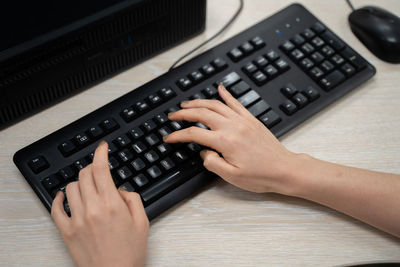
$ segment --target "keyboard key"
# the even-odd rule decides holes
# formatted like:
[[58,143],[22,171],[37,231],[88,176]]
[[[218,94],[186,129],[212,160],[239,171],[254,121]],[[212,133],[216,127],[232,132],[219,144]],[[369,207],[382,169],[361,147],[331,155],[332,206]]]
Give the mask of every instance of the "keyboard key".
[[257,36],[253,38],[250,41],[253,46],[257,49],[261,48],[265,46],[265,43],[261,37]]
[[133,155],[129,150],[125,149],[123,150],[119,152],[118,151],[118,156],[120,160],[124,163],[128,162],[129,161],[133,158]]
[[134,140],[138,140],[139,139],[143,136],[144,136],[144,134],[142,130],[138,127],[133,127],[135,128],[130,129],[128,133],[130,137]]
[[227,67],[229,65],[221,58],[217,58],[210,63],[219,71]]
[[352,76],[355,72],[355,68],[348,63],[344,64],[341,68],[341,69],[347,77],[348,77]]
[[241,44],[239,48],[244,54],[248,55],[254,51],[254,46],[248,42],[243,43],[242,46]]
[[325,58],[322,54],[318,52],[314,52],[311,56],[311,59],[317,64],[318,64],[324,60]]
[[235,72],[231,72],[216,82],[216,86],[222,84],[226,87],[224,88],[228,88],[241,80],[240,76]]
[[160,179],[159,178],[159,182],[155,183],[146,189],[141,192],[141,196],[145,204],[146,205],[157,198],[162,194],[176,187],[195,175],[202,169],[201,163],[195,161],[191,161],[186,164],[179,170],[177,170]]
[[132,172],[131,171],[128,167],[124,166],[123,167],[117,170],[117,174],[118,176],[121,180],[125,180],[131,177],[132,176]]
[[296,95],[292,97],[292,101],[296,104],[296,106],[300,109],[304,107],[308,104],[308,99],[301,93],[297,93]]
[[131,142],[131,141],[126,135],[122,135],[118,137],[114,140],[115,145],[119,147],[119,148],[123,148],[130,144]]
[[309,54],[313,53],[315,50],[313,46],[308,43],[305,43],[301,48],[304,53]]
[[138,154],[140,154],[144,152],[147,148],[145,144],[140,141],[136,142],[136,143],[132,145],[132,149]]
[[355,53],[352,49],[348,48],[345,48],[341,53],[343,56],[345,58],[355,67],[357,71],[359,71],[365,68],[367,65],[364,59],[363,59]]
[[243,71],[248,75],[250,75],[258,70],[256,66],[251,62],[249,62],[243,67]]
[[119,167],[120,165],[118,161],[113,157],[109,157],[109,161],[108,164],[109,162],[110,171],[111,171]]
[[330,62],[327,60],[325,60],[320,66],[322,70],[326,73],[332,71],[334,69],[334,65]]
[[339,54],[335,54],[335,55],[331,57],[331,61],[337,66],[338,66],[344,63],[345,61]]
[[281,88],[281,92],[288,98],[290,98],[295,95],[298,91],[294,85],[290,84],[287,85]]
[[76,160],[73,164],[74,167],[79,171],[84,168],[89,164],[86,160],[87,159],[83,158],[79,160]]
[[292,42],[298,46],[302,45],[305,41],[305,40],[300,34],[296,34],[291,40]]
[[154,120],[155,120],[157,124],[161,125],[169,121],[169,120],[166,114],[164,113],[159,113],[161,114],[157,114],[154,118]]
[[314,65],[313,61],[308,58],[305,58],[300,61],[300,66],[306,70],[311,69]]
[[325,31],[326,28],[325,27],[322,23],[318,22],[317,22],[311,27],[312,29],[312,30],[318,34],[323,33],[321,32]]
[[127,107],[129,108],[125,108],[121,113],[121,117],[127,122],[130,122],[131,121],[135,118],[137,114],[132,107]]
[[148,169],[147,170],[148,175],[153,179],[155,179],[159,177],[162,173],[162,172],[157,166],[153,166]]
[[279,55],[276,51],[272,50],[270,50],[265,54],[267,55],[265,55],[267,59],[271,61],[275,61],[275,60],[279,59]]
[[183,124],[180,122],[172,121],[170,124],[174,131],[177,131],[183,129]]
[[149,146],[153,146],[159,143],[160,141],[160,140],[155,134],[151,134],[147,136],[146,135],[145,139],[147,143]]
[[148,151],[148,152],[144,154],[145,159],[150,163],[152,163],[158,160],[159,158],[158,154],[155,151],[152,150]]
[[162,98],[158,95],[156,94],[153,94],[149,95],[146,99],[146,100],[149,104],[149,105],[154,107],[155,106],[156,106],[162,102]]
[[238,99],[239,102],[245,107],[249,106],[250,105],[256,101],[260,98],[260,96],[256,91],[252,90],[247,93],[239,98]]
[[340,50],[344,48],[345,46],[343,42],[335,36],[334,35],[333,33],[329,31],[325,31],[322,35],[321,33],[321,38],[325,40],[325,42],[326,42],[335,49],[338,50]]
[[190,98],[191,100],[200,99],[205,99],[206,97],[200,92],[198,93],[197,93],[191,96]]
[[60,181],[56,175],[51,175],[51,176],[44,178],[41,182],[43,186],[44,186],[48,193],[49,192],[50,192],[56,187],[60,184]]
[[187,153],[182,150],[179,150],[175,152],[172,157],[173,157],[174,161],[178,164],[179,164],[186,160],[187,158],[188,160],[188,156]]
[[74,170],[69,166],[63,167],[65,168],[60,169],[58,173],[61,178],[65,181],[68,181],[74,178],[76,174]]
[[89,138],[86,134],[82,133],[81,134],[77,134],[74,138],[74,141],[76,145],[81,146],[81,147],[86,145],[90,143],[90,139]]
[[139,101],[134,104],[134,108],[138,111],[136,112],[143,113],[147,112],[150,108],[149,104],[143,101]]
[[271,65],[269,65],[263,69],[264,73],[266,73],[267,74],[269,79],[275,78],[278,74],[278,70],[273,66]]
[[237,48],[236,48],[232,49],[232,50],[228,52],[228,56],[230,57],[232,61],[236,62],[240,60],[244,55],[244,53],[240,50]]
[[171,88],[167,87],[165,88],[163,88],[159,91],[162,98],[166,99],[166,100],[171,98],[175,96],[176,94]]
[[186,147],[188,148],[188,150],[194,153],[199,153],[201,150],[202,149],[201,146],[195,143],[191,142],[192,143],[188,143]]
[[236,98],[243,94],[249,90],[250,90],[250,87],[246,82],[242,81],[231,87],[230,91],[235,98]]
[[174,166],[175,168],[175,165],[173,161],[168,157],[160,161],[161,166],[167,171],[173,168]]
[[161,136],[165,136],[173,132],[172,131],[168,126],[167,126],[165,126],[161,128],[158,130],[158,132]]
[[109,144],[108,142],[108,154],[112,154],[116,152],[117,152],[117,147],[113,144],[115,143],[110,142]]
[[260,68],[262,68],[268,65],[268,63],[269,63],[267,59],[266,59],[262,56],[257,57],[254,61],[254,63]]
[[152,131],[157,128],[157,126],[154,121],[150,119],[150,120],[145,121],[142,125],[142,129],[143,128],[146,133],[147,131],[147,133]]
[[270,105],[265,102],[264,100],[260,100],[260,101],[253,105],[248,109],[251,114],[256,117],[257,117],[268,110],[269,108],[270,110]]
[[204,75],[208,77],[214,74],[216,70],[215,69],[214,67],[209,64],[207,64],[203,65],[200,69],[200,70]]
[[315,35],[315,33],[310,29],[306,29],[302,34],[303,37],[308,40],[313,38]]
[[58,148],[63,155],[65,157],[66,157],[74,153],[76,149],[76,147],[71,141],[67,140],[68,141],[65,141],[58,146]]
[[110,118],[103,120],[100,124],[101,128],[105,131],[108,132],[110,132],[118,128],[119,128],[119,124],[112,118]]
[[145,175],[141,174],[138,175],[133,178],[133,180],[135,183],[139,188],[143,187],[147,184],[149,183],[149,182]]
[[296,106],[293,102],[289,100],[285,100],[285,102],[283,102],[280,106],[280,107],[287,115],[291,115],[295,113],[297,111],[297,107]]
[[315,38],[311,40],[313,41],[311,41],[313,45],[317,48],[320,48],[325,45],[325,42],[319,37],[315,37]]
[[320,95],[318,91],[314,88],[310,86],[305,90],[303,92],[309,100],[309,101],[313,101],[317,99]]
[[296,49],[292,51],[290,55],[296,60],[300,60],[301,59],[305,56],[304,53],[297,49]]
[[285,52],[289,52],[295,48],[295,45],[289,41],[284,42],[281,46],[281,47]]
[[324,55],[328,57],[334,54],[336,52],[329,46],[324,46],[321,50]]
[[158,144],[157,149],[162,156],[164,156],[171,152],[172,152],[172,148],[171,145],[164,143],[163,143],[159,145]]
[[130,192],[135,192],[135,190],[133,186],[132,186],[130,182],[126,181],[128,182],[126,182],[119,186],[121,187],[118,188],[123,188],[125,191]]
[[146,164],[144,163],[142,159],[138,158],[137,158],[131,162],[131,166],[133,167],[135,171],[139,172],[140,171],[146,167]]
[[99,126],[95,125],[91,127],[87,130],[88,135],[93,139],[97,139],[102,136],[104,132]]
[[183,91],[185,91],[192,87],[192,82],[187,78],[180,78],[177,82],[177,84],[180,88]]
[[30,160],[28,163],[29,166],[34,173],[37,174],[43,171],[49,167],[50,166],[48,162],[47,161],[44,156],[39,156]]
[[290,69],[290,67],[288,63],[288,62],[283,59],[278,59],[275,63],[275,64],[281,72],[282,72],[286,71]]
[[263,122],[266,127],[269,128],[270,128],[277,124],[281,121],[281,119],[277,113],[275,111],[271,110],[269,111],[260,117],[261,122]]
[[322,86],[326,91],[330,91],[340,83],[345,80],[345,76],[340,72],[341,71],[335,70],[320,81],[320,82]]
[[321,78],[324,74],[324,73],[320,68],[316,67],[315,67],[311,69],[310,73],[311,77],[317,80]]
[[215,89],[215,87],[210,86],[208,87],[207,87],[202,91],[207,98],[211,98],[219,94],[218,93],[217,89]]
[[195,83],[199,83],[200,82],[204,79],[204,75],[200,72],[198,71],[194,71],[189,74],[189,78]]

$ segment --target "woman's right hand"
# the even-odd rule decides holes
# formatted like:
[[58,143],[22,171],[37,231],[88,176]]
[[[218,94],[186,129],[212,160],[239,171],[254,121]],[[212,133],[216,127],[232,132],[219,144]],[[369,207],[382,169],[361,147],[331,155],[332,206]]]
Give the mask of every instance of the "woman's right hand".
[[296,164],[297,155],[287,150],[263,124],[257,119],[230,94],[223,86],[219,86],[218,91],[225,104],[217,100],[201,100],[185,101],[181,103],[182,110],[169,114],[170,119],[176,121],[184,121],[199,122],[208,126],[210,130],[197,127],[192,127],[177,131],[165,137],[164,141],[169,143],[184,142],[194,142],[213,149],[221,153],[222,157],[216,152],[208,149],[201,151],[200,155],[204,161],[204,166],[210,171],[215,173],[228,182],[243,189],[254,192],[274,192],[286,194],[290,194],[295,183],[294,178],[291,174]]

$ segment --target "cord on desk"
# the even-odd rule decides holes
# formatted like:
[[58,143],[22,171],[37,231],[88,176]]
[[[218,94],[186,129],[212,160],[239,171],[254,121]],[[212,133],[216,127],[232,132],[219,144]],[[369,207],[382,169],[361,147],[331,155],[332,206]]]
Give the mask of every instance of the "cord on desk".
[[215,34],[207,40],[197,46],[190,51],[185,54],[175,61],[169,69],[169,71],[173,70],[179,62],[200,48],[214,39],[229,27],[233,22],[238,17],[242,10],[244,5],[244,0],[239,0],[240,2],[238,9],[228,22]]
[[352,10],[353,12],[355,10],[353,5],[352,4],[350,0],[346,0],[347,3]]

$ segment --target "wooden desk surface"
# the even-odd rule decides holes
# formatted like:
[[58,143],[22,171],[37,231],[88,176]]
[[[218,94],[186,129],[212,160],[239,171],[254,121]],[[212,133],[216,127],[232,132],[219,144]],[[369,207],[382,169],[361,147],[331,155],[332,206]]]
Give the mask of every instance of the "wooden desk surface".
[[[152,222],[148,247],[147,266],[255,266],[310,265],[329,266],[363,262],[400,261],[400,240],[333,210],[304,200],[273,194],[257,194],[245,192],[219,180],[194,196],[180,203]],[[228,19],[237,7],[238,1],[230,0],[209,0],[208,4],[207,29],[203,34],[107,81],[0,132],[0,266],[69,266],[73,265],[61,238],[49,214],[12,162],[12,157],[15,151],[75,120],[165,72],[175,59],[217,31]],[[315,157],[338,163],[381,171],[400,173],[400,66],[384,63],[372,55],[352,34],[347,24],[347,16],[350,11],[344,0],[305,0],[301,2],[377,68],[377,74],[373,79],[287,134],[280,140],[292,151],[308,153]],[[274,13],[292,2],[287,0],[283,1],[246,0],[243,12],[238,19],[211,47]],[[353,4],[357,7],[375,3],[400,15],[400,2],[396,0],[353,0]]]

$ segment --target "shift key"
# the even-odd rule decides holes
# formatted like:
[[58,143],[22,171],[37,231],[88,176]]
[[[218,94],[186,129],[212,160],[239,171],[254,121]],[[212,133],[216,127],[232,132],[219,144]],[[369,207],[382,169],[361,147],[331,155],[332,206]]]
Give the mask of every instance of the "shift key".
[[239,75],[235,72],[232,72],[223,77],[215,83],[216,87],[222,84],[227,88],[240,81],[241,79]]

